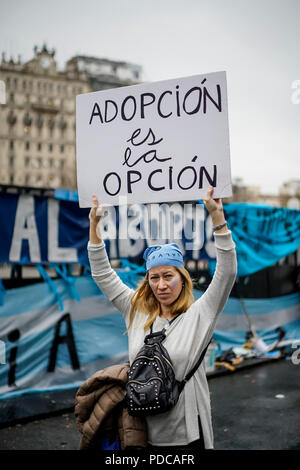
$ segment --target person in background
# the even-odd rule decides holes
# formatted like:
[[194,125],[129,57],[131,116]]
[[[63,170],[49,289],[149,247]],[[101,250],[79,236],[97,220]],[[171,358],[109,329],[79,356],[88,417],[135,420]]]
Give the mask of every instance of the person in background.
[[[101,235],[96,229],[102,216],[97,215],[98,203],[97,197],[93,195],[93,206],[90,211],[90,228],[88,252],[92,276],[94,280],[104,294],[122,314],[125,320],[128,336],[129,358],[130,365],[144,342],[144,337],[149,334],[151,325],[154,332],[169,326],[167,336],[163,343],[168,352],[174,367],[176,379],[181,381],[196,363],[205,347],[209,344],[218,318],[226,303],[236,278],[237,266],[235,247],[231,232],[227,227],[221,199],[213,199],[213,187],[210,187],[203,202],[212,218],[217,262],[213,277],[207,289],[199,299],[194,302],[192,281],[188,272],[184,267],[183,257],[178,245],[174,243],[149,247],[143,252],[146,263],[146,275],[135,291],[125,285],[111,267]],[[169,411],[153,416],[146,416],[149,449],[166,449],[170,451],[189,449],[214,449],[209,389],[203,360],[203,362],[186,384],[175,406]],[[176,321],[169,324],[176,317]]]

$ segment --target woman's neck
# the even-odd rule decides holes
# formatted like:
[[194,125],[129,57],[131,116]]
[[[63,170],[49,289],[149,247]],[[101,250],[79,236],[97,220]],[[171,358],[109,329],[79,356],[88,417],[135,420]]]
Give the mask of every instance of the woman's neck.
[[173,318],[173,316],[170,312],[170,307],[166,306],[162,306],[161,304],[160,309],[160,315],[159,313],[160,318]]

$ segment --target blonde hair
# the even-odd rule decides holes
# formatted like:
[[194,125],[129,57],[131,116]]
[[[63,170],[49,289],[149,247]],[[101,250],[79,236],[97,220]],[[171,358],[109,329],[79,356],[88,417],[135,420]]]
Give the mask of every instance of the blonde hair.
[[[154,295],[148,281],[148,271],[147,274],[139,284],[131,300],[131,307],[129,324],[125,333],[127,333],[131,326],[136,312],[139,311],[148,316],[144,324],[144,330],[149,329],[157,317],[161,312],[161,307],[159,302]],[[171,306],[170,313],[173,315],[179,314],[184,312],[191,306],[194,301],[193,290],[193,283],[189,273],[185,268],[179,267],[174,268],[180,273],[184,285],[178,298]]]

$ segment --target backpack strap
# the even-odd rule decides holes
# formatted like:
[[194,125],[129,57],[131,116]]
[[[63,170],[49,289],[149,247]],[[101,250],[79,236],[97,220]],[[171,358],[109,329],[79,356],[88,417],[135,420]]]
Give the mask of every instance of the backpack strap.
[[179,381],[179,394],[182,391],[186,383],[194,374],[202,362],[206,353],[207,350],[211,342],[211,339],[208,344],[202,352],[200,357],[199,359],[193,368],[185,377],[180,383]]
[[[178,315],[175,317],[170,321],[169,320],[169,325],[165,328],[164,328],[159,332],[157,333],[160,333],[164,334],[173,322],[174,321],[180,316]],[[153,324],[151,324],[150,329],[150,333],[151,335],[155,335],[156,333],[153,333]]]
[[[179,386],[179,394],[182,391],[186,383],[194,374],[199,367],[203,360],[209,346],[212,340],[212,337],[209,342],[205,348],[202,352],[199,359],[193,368],[185,377],[181,382],[178,382]],[[169,323],[169,327],[165,328],[159,332],[157,334],[163,334],[165,337],[165,333],[175,319],[176,320],[179,316],[178,314],[176,317],[172,319]],[[153,333],[153,329],[151,324],[150,330],[151,334],[155,335],[156,333]]]

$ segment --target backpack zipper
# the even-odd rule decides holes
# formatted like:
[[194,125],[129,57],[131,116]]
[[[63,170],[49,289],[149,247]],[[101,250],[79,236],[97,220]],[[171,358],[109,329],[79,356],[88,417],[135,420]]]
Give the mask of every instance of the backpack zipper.
[[[173,370],[173,366],[170,362],[164,355],[163,353],[162,355],[165,360],[172,368]],[[154,343],[150,345],[146,344],[143,346],[152,347],[154,345],[160,346],[159,345],[158,343]],[[156,355],[155,357],[157,357]]]
[[127,382],[128,384],[132,382],[141,384],[142,385],[146,385],[149,381],[154,380],[160,380],[163,384],[163,380],[161,378],[157,377],[154,377],[149,379],[148,378],[147,382],[141,382],[137,380],[132,379]]
[[[152,359],[146,356],[140,356],[137,358],[135,360],[132,364],[133,367],[134,363],[142,359],[147,359],[149,361],[153,360],[155,357],[161,364],[161,366],[163,370],[165,376],[167,375],[166,372],[165,368],[162,361],[158,356],[154,355]],[[170,363],[166,357],[162,354],[162,355],[164,359],[169,365],[172,369],[174,371],[172,364]]]

